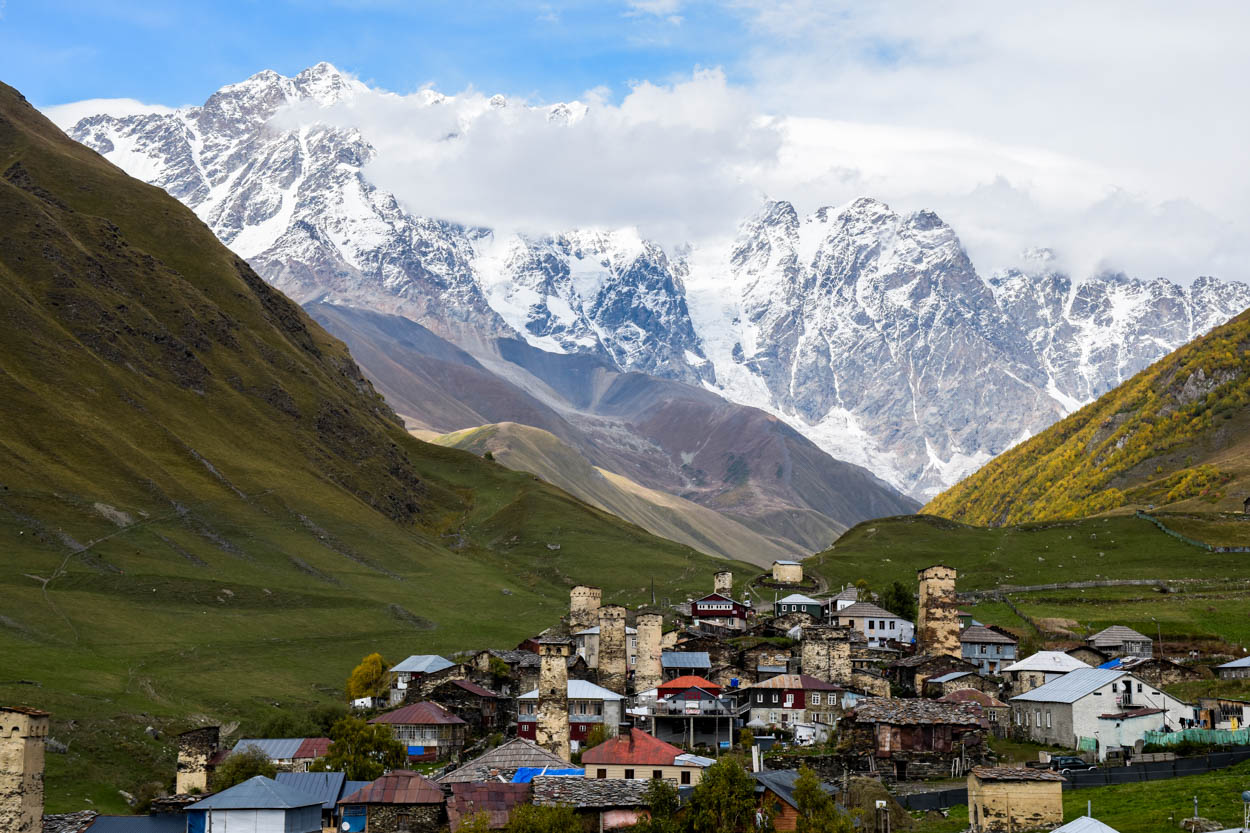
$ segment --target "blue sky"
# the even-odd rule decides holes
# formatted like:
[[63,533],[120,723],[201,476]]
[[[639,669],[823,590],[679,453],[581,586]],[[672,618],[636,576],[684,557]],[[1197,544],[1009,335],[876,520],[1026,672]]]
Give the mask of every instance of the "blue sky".
[[429,82],[449,93],[468,87],[545,101],[573,98],[593,87],[607,86],[615,99],[628,89],[629,81],[687,75],[696,66],[722,66],[733,80],[739,76],[746,32],[741,18],[711,5],[644,1],[635,5],[609,2],[401,2],[389,0],[295,0],[187,2],[43,0],[0,0],[0,77],[40,106],[92,98],[125,97],[169,105],[198,104],[213,90],[269,67],[288,75],[324,59],[386,89],[405,93]]

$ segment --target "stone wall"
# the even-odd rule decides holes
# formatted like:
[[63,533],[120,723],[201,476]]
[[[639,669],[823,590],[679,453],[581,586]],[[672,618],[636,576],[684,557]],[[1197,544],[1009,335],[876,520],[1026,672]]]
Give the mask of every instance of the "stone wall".
[[980,833],[1004,833],[1055,828],[1063,823],[1062,781],[995,780],[983,781],[975,775],[968,775],[968,797],[969,819],[973,831]]
[[636,616],[636,623],[638,647],[634,681],[634,692],[641,692],[657,687],[662,681],[662,672],[661,661],[663,633],[663,616],[657,613],[646,613]]
[[595,626],[598,622],[598,611],[601,605],[602,593],[601,588],[583,585],[576,585],[570,591],[569,625],[574,632]]
[[801,584],[803,581],[803,568],[801,564],[787,564],[775,563],[772,567],[772,577],[775,582],[783,584]]
[[571,649],[570,641],[558,639],[544,639],[539,642],[540,666],[538,686],[538,702],[536,718],[536,743],[566,760],[570,760],[570,735],[567,688],[568,678],[566,661]]
[[628,670],[628,655],[626,637],[626,609],[619,605],[608,605],[600,608],[598,612],[599,627],[598,664],[599,685],[621,695],[627,694]]
[[0,831],[7,833],[40,833],[42,828],[44,789],[44,749],[48,733],[49,719],[47,713],[33,709],[0,707]]
[[194,790],[202,793],[209,792],[209,774],[208,761],[215,753],[219,747],[220,733],[219,726],[209,726],[181,733],[177,738],[177,757],[175,790],[176,794],[187,794]]
[[733,572],[727,571],[720,571],[714,574],[713,593],[717,593],[732,598],[733,586]]
[[367,829],[369,833],[435,833],[442,828],[443,805],[421,804],[374,804],[367,807]]
[[924,654],[960,657],[962,652],[959,637],[958,603],[956,599],[955,588],[957,573],[954,569],[939,564],[918,572],[919,588],[917,634],[918,648]]
[[827,625],[804,625],[802,629],[801,650],[802,673],[827,682],[851,685],[853,676],[851,658],[850,628]]

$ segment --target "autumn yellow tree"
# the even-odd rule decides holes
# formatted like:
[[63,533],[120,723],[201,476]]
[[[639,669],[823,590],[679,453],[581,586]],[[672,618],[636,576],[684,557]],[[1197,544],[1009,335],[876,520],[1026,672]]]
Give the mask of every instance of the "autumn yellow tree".
[[349,699],[355,699],[365,697],[379,696],[385,693],[389,687],[388,672],[390,664],[385,661],[379,653],[372,653],[363,658],[360,664],[354,668],[346,683],[346,692]]

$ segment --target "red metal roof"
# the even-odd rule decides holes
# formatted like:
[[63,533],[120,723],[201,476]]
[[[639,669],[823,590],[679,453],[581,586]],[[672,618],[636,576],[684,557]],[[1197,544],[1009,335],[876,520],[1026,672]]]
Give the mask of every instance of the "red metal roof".
[[497,698],[502,696],[494,692],[468,680],[461,679],[451,681],[452,684],[480,697],[493,698]]
[[397,770],[379,778],[354,793],[340,800],[338,804],[441,804],[444,800],[444,795],[439,785],[418,773],[404,770]]
[[409,725],[435,725],[462,724],[466,722],[434,702],[423,701],[400,708],[371,719],[369,723],[375,723]]
[[683,754],[681,749],[658,739],[637,728],[629,730],[628,734],[622,734],[584,752],[581,759],[583,764],[616,764],[648,766],[671,766],[677,756]]
[[721,692],[721,687],[707,679],[694,675],[685,675],[664,683],[658,687],[660,691],[670,690],[675,691],[684,691],[690,688],[700,688],[713,694]]
[[309,758],[312,759],[322,757],[326,754],[332,740],[324,738],[305,738],[297,750],[293,757],[297,759]]

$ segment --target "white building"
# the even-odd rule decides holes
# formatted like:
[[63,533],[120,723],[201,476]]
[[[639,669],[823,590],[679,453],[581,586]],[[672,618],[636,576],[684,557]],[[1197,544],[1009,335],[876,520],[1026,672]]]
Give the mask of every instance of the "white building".
[[1040,651],[1000,669],[1013,684],[1013,692],[1023,693],[1056,680],[1070,672],[1090,668],[1087,664],[1063,652],[1055,651]]
[[831,624],[838,626],[847,626],[859,631],[866,637],[869,647],[878,647],[891,640],[895,640],[901,644],[910,644],[914,634],[914,624],[874,604],[867,602],[856,602],[831,613]]
[[187,806],[187,830],[205,833],[319,833],[322,829],[322,808],[320,799],[263,776],[255,777]]

